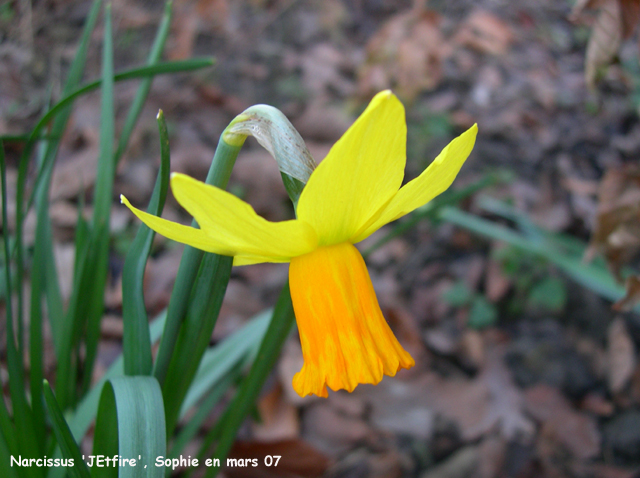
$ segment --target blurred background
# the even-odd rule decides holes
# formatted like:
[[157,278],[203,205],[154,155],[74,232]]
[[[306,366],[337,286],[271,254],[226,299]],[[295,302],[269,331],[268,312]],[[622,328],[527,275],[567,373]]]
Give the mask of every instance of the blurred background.
[[[96,377],[122,352],[121,269],[138,224],[116,198],[123,193],[138,207],[148,203],[160,160],[155,115],[162,108],[170,128],[172,169],[204,180],[220,134],[232,118],[254,103],[266,103],[280,108],[300,132],[317,161],[322,159],[375,93],[390,87],[406,106],[408,129],[407,180],[418,175],[450,140],[477,121],[480,129],[476,146],[453,186],[462,198],[433,213],[419,212],[401,234],[392,223],[361,245],[364,251],[384,240],[366,259],[384,314],[401,342],[416,360],[416,366],[374,386],[360,385],[354,393],[330,393],[329,399],[299,398],[291,388],[291,378],[303,364],[297,333],[290,338],[258,404],[256,417],[243,426],[232,457],[284,456],[276,470],[232,468],[223,472],[228,476],[425,477],[634,477],[640,468],[640,317],[632,309],[640,287],[632,272],[640,245],[640,120],[640,68],[635,28],[640,10],[640,1],[500,0],[176,0],[166,59],[213,55],[217,65],[198,73],[155,77],[149,100],[117,172],[111,222],[110,272]],[[0,135],[18,135],[30,130],[52,94],[57,99],[91,2],[76,0],[17,0],[0,2]],[[99,147],[100,92],[77,99],[54,172],[50,204],[56,255],[63,295],[71,290],[77,205],[84,200],[89,215]],[[285,263],[234,268],[212,343],[219,341],[275,301],[289,269]],[[274,160],[253,140],[248,140],[234,168],[229,190],[251,203],[257,212],[273,222],[290,218],[293,212]],[[144,62],[163,9],[162,2],[113,0],[116,71]],[[183,247],[158,236],[146,273],[145,302],[152,315],[166,308]],[[116,119],[121,122],[138,86],[133,81],[116,84]],[[91,39],[87,80],[100,76],[101,24]],[[7,142],[9,188],[14,187],[21,142]],[[170,196],[163,217],[188,224],[191,220]],[[26,244],[33,244],[35,217],[26,218]],[[55,375],[55,361],[48,360],[44,374]]]

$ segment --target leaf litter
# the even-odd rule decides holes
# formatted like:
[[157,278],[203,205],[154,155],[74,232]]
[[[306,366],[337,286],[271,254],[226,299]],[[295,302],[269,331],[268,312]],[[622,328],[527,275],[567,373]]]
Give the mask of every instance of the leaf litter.
[[[518,180],[482,193],[512,205],[544,229],[591,241],[590,260],[604,258],[629,291],[612,312],[611,304],[565,280],[553,267],[507,247],[445,224],[435,227],[426,220],[370,256],[371,275],[389,323],[417,360],[416,368],[385,379],[376,387],[361,385],[353,394],[331,393],[328,400],[300,399],[290,394],[290,380],[302,363],[298,339],[288,342],[273,378],[269,380],[257,407],[263,421],[246,427],[232,454],[237,457],[281,454],[291,462],[281,468],[237,476],[418,476],[431,478],[461,476],[630,476],[638,469],[640,369],[637,358],[640,321],[630,310],[638,300],[638,278],[626,271],[640,251],[638,223],[638,174],[634,162],[640,153],[636,71],[626,66],[637,54],[638,1],[625,0],[578,1],[572,13],[570,2],[538,0],[525,4],[462,0],[454,2],[249,1],[177,1],[167,58],[214,54],[219,62],[214,73],[177,78],[157,77],[141,122],[119,167],[116,188],[144,203],[150,194],[157,166],[158,149],[154,118],[160,107],[170,122],[173,168],[203,178],[221,131],[235,115],[252,103],[272,103],[291,117],[319,161],[375,91],[390,87],[404,98],[409,128],[407,178],[415,176],[457,132],[477,121],[481,129],[476,149],[455,185],[460,188],[493,168],[510,168]],[[0,76],[9,87],[0,94],[0,126],[2,135],[26,132],[44,98],[41,83],[56,83],[83,14],[69,2],[56,2],[51,11],[35,1],[33,11],[33,42],[13,25],[0,22],[4,40]],[[95,177],[98,96],[90,95],[79,103],[63,140],[51,198],[55,251],[65,299],[72,270],[73,211],[90,195]],[[286,266],[267,264],[235,269],[212,344],[240,326],[257,311],[272,305],[286,274]],[[287,219],[292,214],[269,155],[248,141],[229,187],[271,220]],[[114,13],[122,19],[117,55],[120,68],[136,62],[161,13],[148,2],[113,2]],[[181,248],[157,237],[145,282],[147,308],[154,313],[166,307]],[[100,363],[102,371],[120,349],[118,295],[108,300]],[[530,295],[544,284],[564,284],[566,300],[557,307],[531,306]],[[484,328],[474,328],[470,304],[479,297],[496,310],[496,319]],[[461,306],[446,301],[447,292],[459,282],[465,284],[470,300]],[[515,221],[488,213],[474,197],[461,206],[510,226]],[[187,224],[191,219],[169,198],[164,216]],[[130,101],[131,90],[118,84],[115,105],[121,109]],[[99,73],[98,48],[90,51],[91,78]],[[19,146],[7,144],[11,179]],[[125,243],[135,224],[130,219],[117,235]],[[54,42],[62,53],[48,57],[43,46]],[[111,254],[115,267],[121,258],[115,244]]]

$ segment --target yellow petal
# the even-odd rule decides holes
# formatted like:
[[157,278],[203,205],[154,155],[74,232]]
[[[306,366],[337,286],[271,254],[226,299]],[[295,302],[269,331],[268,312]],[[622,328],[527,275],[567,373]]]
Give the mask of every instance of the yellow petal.
[[324,397],[328,395],[327,386],[333,390],[344,389],[352,392],[359,383],[377,384],[385,374],[393,377],[399,369],[412,367],[415,362],[399,343],[387,324],[382,314],[365,264],[358,250],[351,243],[345,243],[322,247],[308,254],[292,259],[289,272],[291,295],[301,340],[304,363],[301,371],[294,376],[293,387],[300,396],[314,394]]
[[121,194],[121,201],[144,223],[153,230],[162,235],[172,240],[189,245],[208,252],[213,252],[224,255],[233,255],[232,250],[224,248],[222,244],[217,243],[206,236],[202,230],[163,219],[138,209],[132,206],[126,197]]
[[272,223],[257,215],[251,206],[229,193],[218,188],[208,185],[182,174],[173,174],[171,181],[172,190],[179,203],[194,216],[201,229],[185,226],[165,220],[136,209],[122,196],[123,201],[144,223],[157,232],[169,238],[209,252],[234,256],[238,255],[249,256],[251,260],[241,259],[237,263],[246,264],[260,262],[288,262],[290,258],[313,250],[317,243],[316,234],[310,226],[302,221],[296,220]]
[[374,220],[355,235],[353,242],[358,242],[364,239],[384,225],[405,215],[428,202],[449,188],[474,146],[477,132],[477,124],[450,142],[422,174],[402,187]]
[[173,193],[178,202],[194,217],[206,235],[234,252],[232,255],[240,254],[254,256],[270,257],[279,261],[285,261],[295,256],[306,253],[315,248],[317,242],[315,233],[311,227],[302,221],[294,220],[279,222],[270,222],[259,216],[249,204],[222,189],[203,183],[183,174],[173,173],[170,181]]
[[275,263],[280,263],[289,262],[292,258],[283,258],[263,256],[249,255],[234,255],[233,265],[238,266],[249,265],[268,262]]
[[402,182],[406,158],[406,128],[404,107],[389,90],[376,95],[364,112],[332,148],[327,156],[313,172],[301,195],[297,209],[298,218],[308,222],[317,232],[320,245],[326,245],[347,241],[368,222],[397,191]]

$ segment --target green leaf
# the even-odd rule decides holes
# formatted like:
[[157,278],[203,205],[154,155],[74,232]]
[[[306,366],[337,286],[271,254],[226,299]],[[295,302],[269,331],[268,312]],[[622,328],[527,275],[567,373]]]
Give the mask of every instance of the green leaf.
[[82,296],[83,304],[77,309],[82,315],[74,319],[86,323],[85,356],[83,367],[83,391],[88,390],[93,371],[100,333],[100,326],[104,305],[104,292],[106,285],[110,236],[109,225],[115,174],[115,164],[113,151],[115,114],[114,110],[113,46],[111,3],[105,5],[104,35],[102,57],[102,73],[100,131],[100,148],[94,192],[89,257],[82,274],[82,284],[87,286]]
[[497,308],[483,296],[476,296],[473,300],[469,313],[468,322],[468,326],[475,329],[481,329],[495,325],[498,318]]
[[5,440],[9,438],[4,435],[0,435],[0,473],[2,477],[9,478],[19,478],[18,472],[16,468],[11,466],[11,456],[19,456],[19,453],[11,452],[7,443]]
[[[113,76],[113,81],[117,82],[164,74],[192,71],[212,66],[215,61],[211,58],[193,58],[193,59],[165,62],[161,62],[154,65],[136,68],[124,71]],[[29,140],[25,146],[21,157],[28,158],[32,151],[35,144],[40,138],[41,133],[55,117],[71,105],[76,99],[93,91],[94,91],[102,86],[102,80],[96,80],[78,88],[68,95],[63,98],[44,115],[40,119],[30,134]],[[39,170],[34,183],[34,190],[43,179],[44,171]],[[23,221],[33,202],[34,198],[33,192],[27,204],[27,208],[23,212],[22,217]]]
[[19,453],[19,448],[14,425],[12,422],[7,409],[4,397],[0,397],[0,435],[5,441],[6,439],[5,445],[10,453],[12,455],[17,456]]
[[548,310],[556,312],[562,311],[565,306],[567,298],[567,293],[565,284],[560,278],[554,277],[547,277],[536,283],[529,292],[528,301],[529,305],[535,307],[541,307]]
[[[23,363],[14,339],[12,300],[6,300],[6,343],[7,365],[9,376],[9,388],[14,419],[19,424],[16,428],[16,435],[19,452],[31,458],[36,458],[43,452],[39,448],[39,444],[35,434],[33,419],[25,393],[23,369]],[[2,214],[3,224],[8,224],[7,201],[6,167],[3,144],[0,142],[0,175],[2,199]],[[3,228],[5,261],[6,265],[10,264],[9,235],[8,228]],[[42,472],[38,468],[30,467],[24,472],[29,476],[33,477],[42,476]],[[10,267],[5,267],[6,281],[7,286],[11,283]],[[11,297],[11,292],[7,290],[7,297]]]
[[[41,183],[40,187],[36,194],[36,222],[35,241],[32,255],[30,316],[29,323],[30,385],[33,418],[36,436],[39,440],[40,449],[45,450],[45,439],[47,438],[43,394],[44,364],[43,355],[43,298],[46,285],[49,262],[53,262],[53,248],[51,240],[51,228],[49,214],[49,204],[48,191],[50,176],[46,182]],[[48,150],[48,143],[42,143],[38,149],[38,166],[42,165]],[[54,315],[61,311],[52,310],[52,328],[59,323],[59,317]],[[57,281],[57,276],[51,288],[53,294]]]
[[[476,233],[487,237],[505,242],[521,250],[543,258],[554,264],[575,281],[599,294],[604,298],[615,301],[624,296],[625,292],[623,287],[617,283],[603,264],[595,261],[590,264],[585,264],[582,260],[582,255],[575,253],[575,245],[570,251],[548,234],[536,234],[536,237],[543,237],[545,240],[532,240],[507,227],[462,211],[451,206],[441,209],[440,218]],[[640,305],[635,310],[640,311]]]
[[176,423],[182,402],[190,387],[204,353],[209,343],[222,303],[231,272],[233,258],[209,253],[204,255],[193,289],[185,319],[181,326],[173,357],[168,370],[163,388],[167,414],[167,430],[171,434]]
[[[167,320],[154,367],[154,375],[163,387],[174,352],[180,329],[185,317],[190,303],[192,291],[204,252],[189,246],[185,246],[168,307]],[[232,169],[242,144],[232,145],[226,143],[221,135],[214,157],[205,182],[223,189],[227,186]],[[198,227],[194,219],[191,226]],[[219,285],[226,288],[226,283]],[[175,413],[175,408],[170,411]]]
[[[146,224],[140,224],[138,232],[126,257],[123,270],[122,287],[123,299],[122,299],[124,331],[123,342],[123,351],[126,375],[149,375],[152,371],[152,357],[147,315],[144,301],[143,284],[145,268],[155,234]],[[160,111],[157,118],[160,133],[161,151],[161,165],[149,205],[148,213],[160,216],[168,193],[170,171],[169,144],[167,128],[162,111]]]
[[122,466],[100,468],[95,466],[91,470],[91,477],[148,478],[164,478],[165,470],[161,467],[155,467],[155,458],[166,456],[166,433],[162,395],[158,382],[154,377],[136,377],[119,377],[109,380],[104,386],[101,396],[95,430],[93,455],[118,456],[124,459],[136,459],[134,467],[130,462]]
[[[234,398],[228,407],[228,412],[220,426],[222,431],[214,455],[223,464],[232,447],[237,431],[251,410],[265,382],[268,375],[272,370],[276,362],[285,341],[292,329],[295,322],[295,318],[288,283],[284,287],[275,306],[273,315],[268,328],[257,355],[248,374]],[[206,476],[216,476],[219,470],[218,468],[209,468]]]
[[244,362],[247,357],[254,357],[263,339],[273,314],[273,310],[266,310],[250,320],[244,327],[227,337],[219,344],[207,350],[203,356],[196,375],[183,402],[180,417],[184,416],[188,410],[200,400],[239,364]]
[[[153,80],[153,76],[142,79],[140,84],[130,107],[122,129],[115,155],[115,164],[117,165],[121,157],[124,152],[150,90]],[[171,1],[165,2],[165,10],[154,41],[147,60],[147,65],[150,66],[156,65],[160,59],[170,30],[171,16]]]
[[200,430],[203,424],[209,417],[215,407],[225,395],[228,390],[241,375],[240,367],[236,367],[233,371],[221,378],[211,390],[204,398],[197,408],[196,412],[191,417],[184,426],[181,426],[179,432],[173,441],[172,446],[167,456],[170,458],[179,457],[188,443],[194,439]]
[[69,473],[76,478],[90,478],[89,471],[82,457],[82,455],[59,406],[48,382],[44,380],[43,392],[45,401],[57,442],[62,452],[63,457],[68,460],[73,460],[74,466],[67,468]]
[[[60,108],[59,114],[54,123],[51,130],[52,140],[48,140],[42,156],[42,160],[38,166],[38,177],[43,178],[36,183],[28,203],[27,209],[23,211],[24,189],[27,176],[28,163],[35,141],[39,139],[40,132],[32,131],[21,155],[19,166],[16,205],[16,252],[18,264],[22,264],[22,223],[37,193],[48,198],[48,192],[53,165],[57,152],[57,148],[71,111],[69,107]],[[100,9],[100,0],[95,0],[90,9],[77,52],[71,65],[63,91],[64,96],[73,90],[80,81],[84,68],[91,34],[95,26]],[[18,269],[18,294],[22,295],[22,265]],[[47,286],[50,304],[55,308],[55,303],[51,301],[55,292],[55,285]],[[53,321],[60,318],[54,315],[59,311],[52,307]],[[54,336],[54,342],[59,344],[61,338]],[[44,244],[45,250],[45,256],[49,254]],[[48,263],[48,268],[56,266]],[[20,309],[17,315],[22,316]],[[54,328],[54,334],[59,330]]]
[[450,288],[444,293],[442,297],[444,301],[454,307],[460,307],[464,306],[468,304],[472,297],[472,293],[467,286],[463,281],[458,281]]
[[[112,364],[105,373],[85,396],[79,404],[74,413],[69,417],[68,422],[72,432],[76,440],[80,441],[84,436],[89,428],[97,413],[100,394],[104,384],[109,380],[116,377],[122,376],[124,372],[123,357],[121,354]],[[166,310],[153,321],[149,327],[149,332],[152,343],[156,343],[160,337],[166,320]]]
[[67,408],[73,403],[76,385],[77,357],[75,353],[82,329],[82,321],[77,318],[81,315],[76,311],[81,305],[83,295],[88,284],[83,283],[83,277],[82,272],[85,268],[88,260],[91,232],[88,224],[83,217],[84,202],[81,195],[78,204],[74,243],[75,250],[73,282],[67,311],[61,326],[59,351],[66,351],[66,358],[58,361],[58,367],[56,377],[56,387],[57,399],[63,409]]

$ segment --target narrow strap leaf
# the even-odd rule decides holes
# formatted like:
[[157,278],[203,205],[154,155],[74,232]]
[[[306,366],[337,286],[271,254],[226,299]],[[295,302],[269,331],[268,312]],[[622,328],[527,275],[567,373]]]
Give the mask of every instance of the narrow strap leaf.
[[90,473],[82,457],[82,455],[65,419],[48,381],[44,380],[43,392],[47,410],[51,419],[54,434],[62,452],[62,456],[68,460],[73,460],[73,465],[67,468],[69,474],[75,478],[90,478]]
[[[179,331],[188,309],[192,289],[196,279],[200,264],[205,253],[190,246],[186,246],[181,260],[169,304],[165,329],[161,341],[154,368],[154,375],[163,386],[174,351]],[[231,145],[225,142],[223,133],[220,138],[207,178],[206,183],[222,188],[226,188],[235,161],[242,146],[242,142]],[[193,220],[192,225],[197,228],[197,223]],[[226,290],[226,282],[223,286]]]
[[165,468],[155,466],[156,457],[166,457],[166,434],[162,394],[157,380],[153,377],[136,376],[138,377],[117,377],[108,381],[102,391],[95,430],[93,454],[111,456],[117,455],[123,459],[135,460],[134,464],[129,461],[122,466],[102,468],[92,467],[91,471],[92,477],[147,478],[164,478]]
[[[117,165],[124,152],[150,90],[153,80],[153,76],[142,79],[140,84],[130,107],[122,129],[115,154],[115,164]],[[165,10],[154,41],[147,60],[147,65],[152,66],[158,63],[162,54],[170,30],[172,1],[165,2]]]
[[[594,291],[603,297],[613,301],[618,300],[625,295],[624,288],[618,284],[605,267],[596,263],[592,264],[584,264],[581,254],[569,254],[555,243],[546,241],[533,241],[513,229],[465,212],[453,206],[448,206],[441,209],[439,218],[480,235],[504,242],[512,246],[529,252],[544,258],[557,266],[578,283]],[[640,306],[636,306],[635,310],[640,313]]]
[[[228,412],[223,423],[221,424],[222,430],[214,456],[223,463],[232,447],[237,431],[253,407],[256,400],[268,375],[272,370],[279,356],[281,349],[295,322],[295,318],[288,283],[284,287],[276,304],[272,318],[257,355],[249,372],[236,395],[228,407]],[[211,477],[217,475],[219,468],[212,468],[208,469],[207,476]]]
[[11,456],[16,457],[20,455],[10,451],[7,443],[5,440],[9,438],[4,435],[0,435],[0,473],[2,477],[9,478],[19,478],[18,472],[16,468],[11,465]]
[[204,398],[193,415],[184,426],[181,427],[179,432],[172,442],[172,447],[168,454],[168,458],[179,457],[188,443],[192,441],[198,433],[206,419],[207,419],[215,407],[220,401],[228,390],[241,375],[240,367],[236,365],[236,368],[221,378]]
[[[147,314],[144,301],[143,284],[145,268],[155,234],[148,226],[141,224],[137,234],[128,252],[124,263],[122,288],[123,296],[122,300],[124,329],[123,344],[125,375],[149,375],[152,371],[152,357]],[[169,145],[168,133],[163,113],[159,111],[157,118],[160,133],[161,151],[161,165],[149,205],[148,212],[155,215],[161,215],[169,187],[170,168]]]
[[[59,142],[59,138],[48,143],[43,156],[44,160],[39,166],[38,177],[49,178],[37,182],[30,197],[27,208],[23,211],[24,197],[24,192],[27,176],[27,169],[33,146],[41,131],[32,130],[26,145],[20,157],[17,186],[16,211],[16,244],[15,248],[18,264],[18,295],[22,296],[22,259],[23,255],[22,226],[25,217],[37,193],[40,189],[39,185],[43,182],[47,184],[45,194],[48,190],[48,185]],[[80,81],[84,69],[90,38],[99,14],[101,0],[94,0],[88,15],[78,49],[71,65],[63,91],[63,95],[70,93]],[[53,137],[60,138],[64,130],[71,111],[68,107],[60,110],[60,116],[56,118],[51,132]],[[18,316],[22,318],[21,305],[23,300],[19,300]],[[19,331],[19,336],[23,335]]]
[[[5,269],[7,289],[6,312],[6,342],[7,364],[9,375],[9,388],[14,421],[20,425],[16,427],[17,441],[20,451],[35,456],[40,453],[39,444],[35,436],[33,419],[25,393],[23,366],[22,360],[16,347],[10,285],[11,281],[10,266],[9,235],[8,228],[3,227],[3,232],[5,260]],[[3,224],[8,224],[7,201],[6,167],[3,143],[0,143],[0,172],[2,203],[2,214]],[[26,472],[31,476],[41,476],[37,469],[31,468]]]
[[206,395],[216,384],[223,377],[231,372],[238,364],[243,363],[248,358],[253,359],[257,353],[273,314],[273,310],[266,310],[253,318],[243,327],[229,335],[220,343],[208,349],[203,356],[197,373],[182,404],[180,417],[184,417],[187,411]]
[[181,328],[163,390],[167,415],[167,428],[170,435],[173,431],[181,408],[182,402],[188,391],[195,376],[202,357],[208,345],[217,320],[231,272],[233,258],[214,254],[204,254],[191,296],[187,313]]
[[104,302],[104,292],[106,284],[109,248],[109,222],[113,193],[113,186],[115,175],[115,165],[113,153],[114,132],[115,126],[113,66],[113,41],[111,4],[107,3],[105,9],[102,67],[100,149],[93,200],[93,213],[91,226],[90,257],[83,272],[83,283],[89,282],[90,286],[87,295],[83,297],[85,307],[80,308],[84,316],[77,320],[84,320],[86,327],[84,373],[82,391],[86,392],[89,387],[98,345]]
[[[117,82],[164,74],[192,71],[213,66],[215,62],[213,58],[194,58],[185,60],[161,62],[154,65],[135,68],[113,75],[113,81]],[[73,103],[78,98],[96,90],[102,86],[102,80],[95,80],[77,89],[63,98],[50,109],[46,114],[42,116],[31,132],[28,142],[25,145],[22,156],[28,158],[35,144],[40,138],[41,133],[58,114]],[[33,192],[22,214],[23,221],[32,204],[34,198]],[[36,188],[41,181],[44,173],[41,169],[36,177],[35,184]]]
[[[76,440],[80,441],[87,432],[97,413],[101,391],[105,382],[113,378],[123,375],[124,371],[123,358],[121,354],[111,365],[105,373],[79,403],[74,413],[68,419],[69,426]],[[166,310],[154,320],[149,327],[149,331],[152,343],[156,343],[160,337],[166,320]]]

